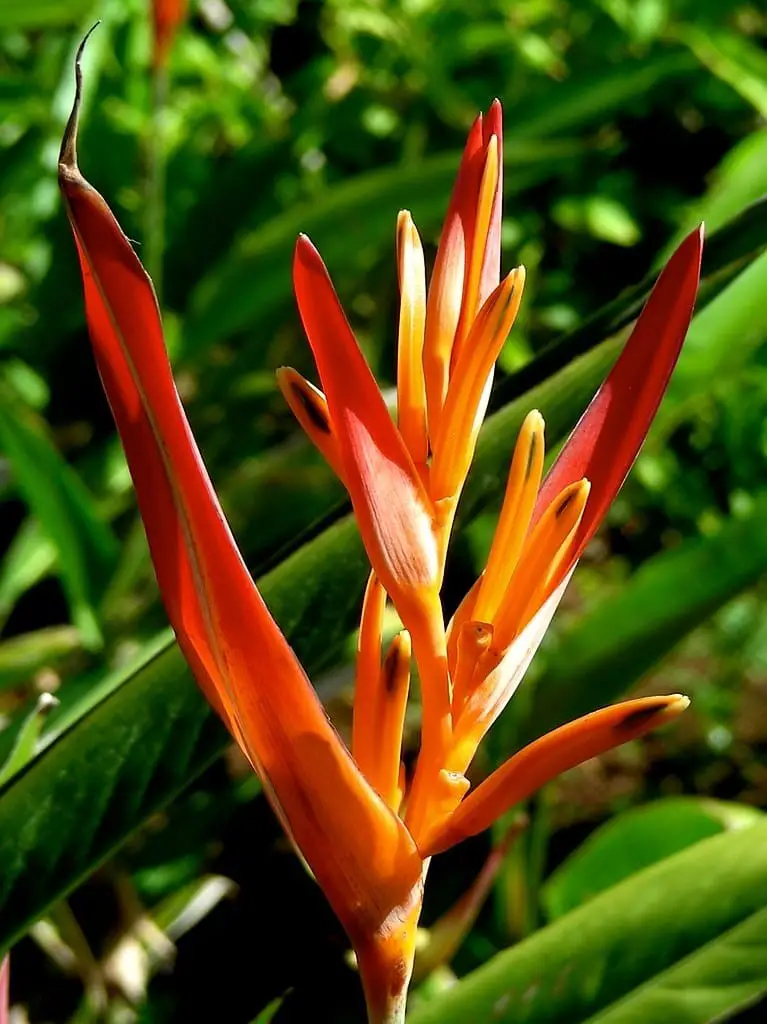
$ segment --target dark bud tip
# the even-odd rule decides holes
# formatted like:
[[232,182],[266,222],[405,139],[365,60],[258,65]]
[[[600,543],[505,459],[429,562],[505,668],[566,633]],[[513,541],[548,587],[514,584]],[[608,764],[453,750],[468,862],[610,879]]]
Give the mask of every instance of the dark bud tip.
[[331,433],[329,422],[325,416],[323,411],[313,399],[313,396],[309,393],[296,382],[292,382],[291,390],[295,398],[302,408],[311,424],[320,432],[327,435]]
[[82,57],[89,38],[101,22],[97,20],[86,34],[78,47],[75,58],[75,95],[71,112],[63,135],[59,158],[60,169],[65,172],[76,172],[78,167],[77,160],[77,137],[82,95]]

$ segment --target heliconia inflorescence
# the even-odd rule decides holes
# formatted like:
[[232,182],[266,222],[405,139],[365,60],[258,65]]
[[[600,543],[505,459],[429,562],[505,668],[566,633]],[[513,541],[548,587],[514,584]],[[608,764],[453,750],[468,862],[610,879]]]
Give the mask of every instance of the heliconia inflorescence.
[[[356,953],[372,1022],[402,1021],[429,857],[482,830],[562,771],[672,719],[688,705],[681,695],[642,698],[607,707],[556,729],[519,751],[474,789],[466,776],[479,744],[515,691],[541,641],[575,567],[621,486],[649,429],[690,323],[699,278],[702,228],[685,239],[662,272],[618,360],[545,477],[543,418],[531,410],[516,442],[500,517],[486,568],[447,624],[439,595],[451,529],[489,397],[494,365],[518,312],[526,276],[520,266],[501,278],[502,114],[497,100],[469,133],[428,287],[421,241],[409,213],[400,213],[395,230],[400,293],[396,425],[352,332],[319,254],[304,235],[298,239],[292,271],[299,312],[317,364],[322,391],[287,367],[277,373],[280,387],[300,423],[347,489],[372,568],[361,612],[351,751],[332,728],[309,681],[265,605],[241,558],[200,457],[173,382],[152,284],[107,205],[78,171],[75,140],[82,82],[78,56],[75,106],[62,143],[59,177],[82,268],[88,327],[100,373],[125,449],[161,592],[179,643],[202,689],[261,778],[269,800],[338,915]],[[402,739],[412,657],[419,671],[422,697],[421,747],[410,779],[402,765]],[[390,599],[404,626],[382,657],[383,616]]]

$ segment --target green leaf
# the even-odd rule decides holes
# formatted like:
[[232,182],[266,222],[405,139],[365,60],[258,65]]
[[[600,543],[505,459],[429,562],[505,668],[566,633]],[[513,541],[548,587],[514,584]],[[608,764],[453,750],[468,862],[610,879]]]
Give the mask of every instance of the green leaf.
[[153,921],[168,937],[172,942],[176,942],[205,918],[222,900],[232,897],[238,888],[232,880],[220,875],[206,874],[194,880],[163,900],[160,904],[152,909],[151,916]]
[[27,518],[18,530],[0,562],[0,624],[4,623],[18,600],[26,591],[55,570],[56,564],[56,550],[51,538],[45,535],[38,520]]
[[724,29],[687,24],[677,32],[678,37],[687,44],[698,59],[714,74],[729,85],[762,116],[767,116],[767,57],[762,49],[748,39],[745,35]]
[[[767,911],[767,822],[743,830],[707,839],[630,877],[507,951],[502,952],[443,994],[418,1007],[408,1019],[410,1024],[505,1024],[564,1024],[669,1021],[696,1024],[721,1019],[767,989]],[[631,1009],[638,1004],[654,1011],[637,1014]]]
[[625,246],[634,245],[641,236],[639,226],[623,204],[610,197],[597,195],[579,197],[563,197],[557,201],[552,210],[553,219],[568,231],[586,233],[598,239],[618,245]]
[[507,136],[511,145],[516,138],[544,138],[563,131],[577,131],[592,123],[600,125],[640,97],[646,97],[651,89],[662,87],[671,80],[688,76],[694,68],[694,59],[682,50],[648,55],[645,59],[633,60],[568,81],[566,89],[556,89],[557,102],[552,102],[552,92],[547,92],[538,99],[524,105]]
[[690,229],[701,220],[705,220],[708,230],[716,230],[749,204],[754,202],[767,192],[767,132],[759,129],[737,143],[727,154],[721,163],[712,174],[712,184],[705,197],[694,206],[694,214],[687,222]]
[[0,787],[25,766],[35,755],[43,721],[48,713],[58,702],[56,698],[49,694],[45,693],[40,695],[31,710],[27,715],[18,733],[13,747],[5,763],[0,766]]
[[0,0],[0,29],[38,29],[56,26],[77,24],[88,12],[94,8],[93,0],[26,0],[22,3],[12,0]]
[[596,831],[556,869],[544,885],[542,892],[543,903],[549,918],[558,918],[604,890],[637,872],[702,840],[725,831],[749,827],[764,819],[762,812],[747,805],[694,797],[670,797],[631,809],[610,820]]
[[[653,270],[640,282],[600,309],[575,330],[571,331],[542,350],[533,362],[509,377],[495,390],[491,402],[491,409],[510,402],[553,375],[578,356],[589,352],[606,338],[612,338],[631,324],[639,314],[658,275],[658,270]],[[767,196],[743,210],[707,238],[704,246],[701,282],[696,308],[700,310],[711,300],[767,247]]]
[[0,642],[0,691],[30,680],[33,675],[41,669],[55,666],[69,655],[82,648],[82,639],[78,630],[70,626],[51,626],[29,633],[19,635]]
[[758,1000],[767,989],[767,973],[765,969],[765,954],[767,950],[767,910],[762,910],[669,970],[665,971],[606,1011],[588,1019],[590,1024],[645,1024],[649,1021],[670,1021],[688,1024],[711,1024],[729,1019]]
[[87,647],[97,647],[101,641],[96,606],[116,564],[117,543],[110,529],[94,509],[93,500],[72,467],[68,465],[51,442],[39,417],[15,396],[9,387],[3,387],[0,399],[0,446],[11,462],[15,480],[26,501],[57,548],[59,568],[75,622]]
[[[132,831],[169,801],[220,754],[228,738],[195,686],[177,646],[165,647],[135,672],[113,677],[98,698],[88,691],[84,707],[74,721],[0,795],[0,946],[6,948],[49,906],[113,853]],[[330,529],[282,563],[279,568],[260,581],[262,592],[310,674],[331,663],[355,620],[368,566],[352,523],[348,518]]]
[[268,1003],[264,1008],[250,1024],[270,1024],[274,1019],[276,1014],[281,1007],[284,1001],[284,997],[278,997]]

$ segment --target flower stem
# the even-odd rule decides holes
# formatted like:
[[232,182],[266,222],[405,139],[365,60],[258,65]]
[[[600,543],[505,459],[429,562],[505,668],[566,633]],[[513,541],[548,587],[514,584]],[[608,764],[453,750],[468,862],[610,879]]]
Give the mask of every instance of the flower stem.
[[387,1000],[386,1004],[375,1008],[371,1007],[368,1008],[368,1020],[369,1024],[405,1024],[406,1016],[407,988],[403,991]]
[[[404,1024],[408,990],[414,964],[416,931],[422,904],[422,880],[413,890],[407,903],[393,909],[385,924],[374,934],[366,936],[363,941],[354,944],[367,1007],[369,1024]],[[422,879],[429,867],[424,864]]]

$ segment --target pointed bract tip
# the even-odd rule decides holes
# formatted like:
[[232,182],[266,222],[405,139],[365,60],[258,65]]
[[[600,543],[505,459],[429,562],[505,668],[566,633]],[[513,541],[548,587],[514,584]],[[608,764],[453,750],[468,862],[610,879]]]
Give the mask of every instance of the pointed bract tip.
[[79,119],[82,97],[83,78],[82,73],[82,57],[87,43],[95,29],[100,25],[100,21],[96,21],[88,31],[80,43],[76,52],[74,65],[75,69],[75,94],[72,109],[63,134],[59,157],[59,165],[61,171],[77,172],[77,139]]
[[[673,694],[664,696],[641,698],[635,701],[628,701],[625,706],[626,712],[625,716],[615,723],[616,732],[625,736],[628,733],[638,736],[660,725],[677,717],[686,710],[690,703],[689,697],[679,694]],[[615,706],[620,709],[621,705]]]
[[526,419],[529,426],[532,430],[543,431],[545,427],[545,423],[542,413],[537,409],[533,409],[527,414]]
[[503,115],[502,106],[500,100],[495,98],[489,108],[484,126],[485,136],[486,142],[490,134],[497,135],[499,147],[500,146],[503,126]]
[[280,388],[284,388],[285,386],[289,386],[292,381],[301,376],[293,367],[285,366],[281,366],[276,369],[275,374],[276,379]]
[[702,255],[702,250],[705,239],[705,229],[704,222],[702,222],[686,236],[677,248],[671,258],[672,260],[676,254],[691,250],[694,257],[699,263]]
[[86,46],[91,36],[97,27],[100,27],[101,21],[99,18],[86,33],[78,47],[75,58],[75,66],[79,65]]
[[410,632],[404,629],[395,635],[391,642],[388,655],[398,660],[410,659],[412,650],[412,644]]
[[297,238],[294,253],[294,265],[301,263],[308,267],[315,268],[319,267],[325,272],[324,263],[317,248],[308,236],[304,233],[300,233]]
[[667,699],[666,712],[671,715],[675,715],[680,714],[690,706],[690,698],[685,695],[679,694],[671,694]]

